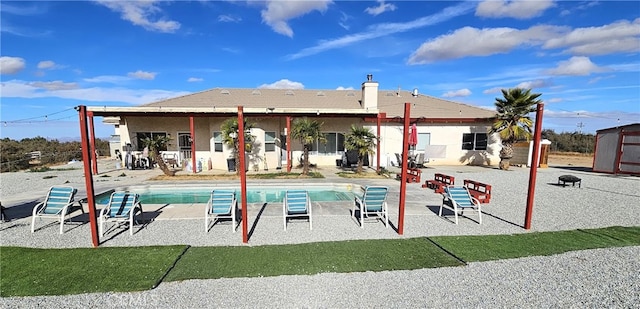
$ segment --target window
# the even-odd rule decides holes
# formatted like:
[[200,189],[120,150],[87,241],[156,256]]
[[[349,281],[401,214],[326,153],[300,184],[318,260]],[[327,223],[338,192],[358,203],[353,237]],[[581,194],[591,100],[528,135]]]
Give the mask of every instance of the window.
[[223,152],[223,146],[222,133],[218,131],[219,132],[213,132],[214,151],[215,152]]
[[426,146],[430,145],[430,138],[431,134],[429,133],[418,133],[417,150],[424,151],[426,148]]
[[[147,138],[153,139],[159,137],[157,136],[161,136],[166,137],[166,132],[137,132],[136,135],[136,142],[137,150],[139,151],[143,151],[144,147],[144,145],[143,140]],[[166,151],[167,149],[166,150],[166,145],[164,145],[165,147],[157,150],[161,151]]]
[[318,154],[325,155],[337,155],[344,151],[344,134],[340,133],[325,133],[324,135],[326,139],[326,143],[319,142],[317,145]]
[[265,152],[275,152],[275,146],[276,146],[275,142],[276,132],[265,132],[265,146],[264,148]]
[[487,150],[487,133],[463,133],[462,148],[464,150]]

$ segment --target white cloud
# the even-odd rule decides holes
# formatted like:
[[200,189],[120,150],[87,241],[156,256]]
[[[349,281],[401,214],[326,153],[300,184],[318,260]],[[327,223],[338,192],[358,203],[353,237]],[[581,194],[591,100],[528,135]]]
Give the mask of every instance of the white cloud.
[[350,24],[349,26],[348,22],[353,17],[349,15],[344,12],[341,11],[340,14],[341,12],[340,22],[338,23],[343,29],[348,30],[350,29]]
[[600,82],[602,80],[610,79],[615,77],[615,75],[610,75],[608,76],[598,76],[589,80],[588,83],[589,84],[594,84]]
[[463,2],[463,3],[447,8],[435,14],[419,18],[410,22],[402,23],[386,23],[374,25],[364,32],[356,33],[331,40],[324,40],[315,46],[302,49],[298,53],[287,55],[285,58],[289,60],[297,59],[320,53],[325,51],[349,46],[364,41],[378,38],[397,33],[405,32],[437,24],[468,13],[474,6],[474,2]]
[[240,17],[231,15],[219,15],[217,19],[218,22],[233,22],[237,23],[243,20]]
[[304,89],[304,85],[302,83],[298,82],[294,82],[287,79],[283,79],[270,84],[263,84],[259,86],[258,87],[258,88],[263,89]]
[[61,81],[52,81],[50,82],[31,82],[27,84],[29,85],[38,88],[44,89],[52,91],[59,90],[64,90],[77,89],[79,84],[75,83],[65,83]]
[[[99,87],[87,88],[59,89],[54,89],[55,82],[46,86],[46,83],[38,84],[17,80],[2,82],[1,86],[3,97],[26,98],[43,98],[52,97],[94,102],[104,102],[108,103],[119,102],[131,104],[142,104],[149,103],[168,98],[186,95],[190,93],[185,91],[176,91],[140,89],[112,88],[103,88]],[[66,83],[58,82],[62,85],[69,85],[74,83]]]
[[159,2],[154,0],[140,1],[121,1],[97,0],[96,2],[112,10],[121,14],[121,18],[130,22],[135,25],[140,26],[147,30],[169,33],[173,33],[181,27],[180,23],[176,21],[161,19],[153,20],[154,15],[158,13],[162,13],[162,11],[157,4]]
[[500,87],[495,87],[493,88],[487,89],[483,91],[483,94],[488,94],[501,93],[501,89],[504,89]]
[[486,56],[510,52],[517,48],[523,48],[533,46],[540,46],[544,49],[565,49],[561,52],[576,55],[601,55],[624,52],[640,52],[640,17],[632,22],[622,21],[599,27],[571,29],[566,27],[546,25],[539,25],[523,30],[511,28],[487,28],[481,29],[470,27],[460,28],[451,33],[439,36],[424,43],[409,57],[408,64],[423,64],[438,61],[456,59],[471,56]]
[[313,11],[325,12],[332,1],[328,0],[312,1],[292,1],[270,0],[266,2],[266,8],[261,11],[261,14],[263,22],[270,26],[275,32],[289,37],[293,37],[293,31],[287,22],[291,19],[302,16]]
[[24,59],[19,57],[13,57],[4,56],[0,57],[0,74],[15,74],[21,71],[25,68],[26,64]]
[[204,80],[201,78],[191,77],[187,79],[187,82],[200,82]]
[[389,11],[393,11],[397,9],[396,5],[385,3],[385,1],[383,0],[377,0],[377,1],[379,5],[376,7],[367,7],[364,11],[369,14],[375,16],[376,16],[385,12]]
[[352,87],[344,87],[340,86],[335,89],[337,90],[354,90],[354,88]]
[[43,70],[50,70],[63,68],[63,66],[55,63],[56,62],[48,60],[46,61],[42,61],[38,63],[37,68]]
[[486,56],[501,53],[506,53],[523,44],[540,44],[545,40],[557,36],[560,31],[564,28],[549,26],[535,26],[525,30],[520,30],[512,28],[489,28],[481,29],[470,27],[465,27],[457,30],[452,33],[439,36],[422,44],[410,57],[408,61],[409,64],[421,64],[433,62],[439,60],[445,60],[461,58],[468,56]]
[[147,72],[139,70],[135,72],[130,72],[126,75],[132,78],[138,79],[149,80],[153,80],[157,74],[158,73],[152,72]]
[[[0,12],[7,13],[15,15],[28,16],[39,15],[43,14],[47,12],[46,5],[39,5],[39,3],[32,3],[29,5],[12,5],[12,2],[3,2],[0,8]],[[17,4],[19,2],[13,3],[13,4]]]
[[470,90],[465,88],[466,89],[461,89],[447,92],[442,95],[444,97],[450,98],[451,97],[465,97],[471,95],[472,93]]
[[51,61],[42,61],[38,63],[37,68],[40,69],[50,69],[54,67],[55,67],[55,62]]
[[221,49],[221,50],[229,53],[236,54],[240,54],[242,52],[241,50],[229,47],[224,47],[222,48]]
[[101,75],[103,76],[99,76],[91,78],[87,78],[83,79],[83,81],[91,83],[105,83],[118,84],[126,82],[131,80],[133,78],[129,77],[122,76],[106,75]]
[[607,69],[601,68],[596,65],[587,57],[575,56],[566,61],[559,62],[557,67],[553,69],[548,70],[547,73],[553,75],[578,76],[585,76],[594,73],[607,71]]
[[519,19],[529,19],[540,15],[547,9],[554,6],[554,0],[537,0],[533,1],[529,0],[518,1],[514,0],[486,0],[479,3],[476,9],[476,16],[495,18],[509,17]]
[[514,87],[516,88],[529,89],[538,88],[542,88],[551,86],[552,84],[551,82],[546,80],[538,79],[539,80],[528,81],[520,83]]
[[546,49],[552,49],[567,48],[566,52],[575,55],[602,55],[620,52],[640,52],[640,17],[632,22],[625,20],[598,27],[578,28],[564,35],[547,40],[543,46]]

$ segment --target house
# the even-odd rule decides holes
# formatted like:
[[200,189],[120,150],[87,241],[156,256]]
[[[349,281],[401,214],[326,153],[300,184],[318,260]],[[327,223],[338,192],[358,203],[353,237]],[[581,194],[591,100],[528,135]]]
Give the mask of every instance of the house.
[[[366,127],[380,137],[380,166],[397,165],[395,153],[402,153],[405,103],[410,103],[410,122],[417,125],[418,143],[412,151],[424,153],[430,165],[492,165],[499,161],[500,140],[497,134],[487,135],[495,112],[473,106],[445,100],[421,94],[416,91],[380,90],[378,82],[374,81],[372,75],[368,75],[360,90],[253,89],[217,88],[134,107],[86,107],[91,116],[104,116],[104,122],[115,124],[115,133],[112,140],[112,153],[117,149],[126,152],[128,144],[134,152],[142,151],[142,138],[160,135],[169,136],[172,140],[163,154],[174,156],[179,163],[190,157],[213,169],[227,169],[227,159],[232,156],[231,150],[223,144],[220,129],[222,122],[229,118],[238,116],[238,107],[242,106],[243,117],[255,127],[249,133],[256,137],[253,147],[247,155],[249,169],[272,169],[287,166],[287,149],[291,150],[291,165],[296,166],[302,155],[302,144],[288,136],[292,120],[298,117],[310,117],[322,123],[327,142],[314,144],[310,153],[310,162],[319,166],[334,166],[342,156],[344,137],[353,124]],[[372,166],[377,166],[378,154],[371,157]]]
[[617,174],[631,174],[640,175],[640,122],[626,125],[597,130],[593,164],[592,171],[599,172]]

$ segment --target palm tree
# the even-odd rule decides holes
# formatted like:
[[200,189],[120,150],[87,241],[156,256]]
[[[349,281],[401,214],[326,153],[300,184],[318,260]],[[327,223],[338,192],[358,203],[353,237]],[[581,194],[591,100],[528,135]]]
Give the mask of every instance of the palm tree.
[[[235,161],[235,167],[236,173],[239,173],[239,145],[238,136],[239,128],[238,121],[237,117],[226,119],[221,125],[221,129],[222,139],[223,143],[228,147],[232,149],[233,154]],[[245,139],[245,151],[251,151],[255,136],[245,133],[244,137]],[[248,124],[245,119],[244,128],[245,132],[249,131],[253,128],[253,124],[249,123]]]
[[170,171],[160,154],[160,150],[166,150],[167,143],[172,140],[168,137],[163,135],[156,135],[153,137],[147,137],[141,140],[144,147],[148,147],[150,154],[152,158],[158,165],[165,175],[170,176],[175,176],[175,171],[171,170]]
[[309,151],[313,143],[318,142],[316,141],[326,143],[326,139],[321,130],[323,123],[320,123],[314,120],[311,120],[306,117],[302,118],[296,118],[293,123],[292,128],[291,136],[296,139],[299,139],[303,146],[303,175],[308,175],[309,169]]
[[370,131],[370,129],[362,127],[358,127],[353,124],[349,133],[345,137],[345,141],[344,143],[346,150],[356,150],[358,153],[358,163],[356,173],[363,173],[363,165],[365,156],[367,156],[374,153],[374,149],[376,145],[377,138],[375,134]]
[[536,105],[542,101],[538,99],[542,94],[531,93],[531,89],[513,88],[508,90],[502,89],[503,98],[496,98],[495,104],[497,113],[489,133],[498,133],[502,141],[502,148],[499,154],[501,160],[499,165],[499,169],[508,170],[510,165],[509,161],[513,154],[513,144],[519,141],[530,140],[532,131],[533,121],[528,115],[536,110]]

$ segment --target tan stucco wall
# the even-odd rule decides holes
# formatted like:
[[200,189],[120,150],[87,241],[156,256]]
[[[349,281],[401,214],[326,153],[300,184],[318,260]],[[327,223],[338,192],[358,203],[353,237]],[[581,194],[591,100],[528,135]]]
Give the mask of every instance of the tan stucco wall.
[[[488,137],[488,145],[486,151],[476,151],[462,150],[462,139],[463,133],[486,133],[489,126],[447,125],[439,125],[417,124],[418,133],[430,133],[430,145],[442,145],[446,146],[446,158],[429,158],[427,165],[493,165],[499,162],[498,153],[500,149],[499,137],[495,134]],[[399,123],[385,123],[381,128],[381,162],[384,166],[390,158],[395,158],[395,153],[402,153],[403,133],[403,124]],[[374,132],[377,130],[375,125],[369,125],[370,129]],[[417,149],[421,153],[425,149]]]
[[[500,149],[500,145],[497,135],[489,136],[489,143],[487,151],[472,151],[462,150],[462,133],[486,133],[489,125],[471,126],[462,124],[440,125],[418,124],[418,133],[430,133],[431,138],[430,145],[446,145],[446,158],[429,158],[427,165],[464,165],[468,164],[481,165],[495,165],[499,160],[498,153]],[[174,140],[169,146],[169,151],[178,151],[177,138],[179,132],[189,132],[189,117],[160,118],[152,117],[137,117],[127,119],[120,125],[121,143],[123,145],[134,140],[136,132],[167,132]],[[255,125],[250,134],[255,136],[258,147],[254,147],[248,158],[247,166],[251,171],[255,167],[261,170],[265,168],[265,153],[264,149],[265,131],[271,131],[276,132],[276,151],[266,153],[266,167],[270,170],[275,170],[279,166],[280,150],[279,135],[284,132],[286,125],[286,118],[260,118],[252,117],[247,120]],[[225,146],[223,152],[214,152],[213,131],[220,131],[220,125],[227,118],[207,117],[194,117],[195,126],[196,158],[204,161],[203,166],[206,170],[210,159],[213,169],[227,170],[227,158],[231,157],[231,150]],[[401,123],[383,123],[381,130],[381,161],[383,166],[387,166],[388,158],[394,157],[396,152],[401,153],[403,135]],[[376,135],[377,129],[375,124],[361,122],[356,119],[338,118],[316,118],[323,123],[322,130],[326,132],[348,132],[353,122],[367,127]],[[310,158],[312,163],[321,166],[335,166],[338,155],[320,155],[313,153]],[[297,166],[302,153],[302,146],[298,140],[291,139],[292,165]],[[370,160],[372,166],[376,166],[375,155]],[[287,168],[283,163],[282,167]]]

